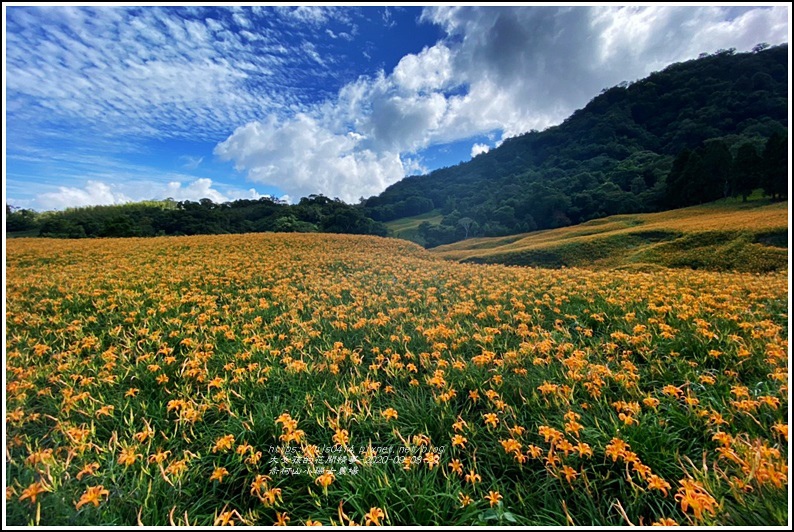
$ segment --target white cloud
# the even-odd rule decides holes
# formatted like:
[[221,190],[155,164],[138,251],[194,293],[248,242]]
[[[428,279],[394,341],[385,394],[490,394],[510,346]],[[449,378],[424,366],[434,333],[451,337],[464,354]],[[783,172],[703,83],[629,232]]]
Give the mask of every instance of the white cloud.
[[310,58],[317,63],[324,66],[325,63],[319,53],[318,53],[314,44],[306,40],[301,47],[302,51]]
[[382,19],[385,26],[388,28],[394,27],[396,25],[396,21],[392,20],[391,16],[391,12],[389,10],[388,6],[386,6],[382,15]]
[[393,71],[392,77],[397,86],[407,91],[436,90],[446,88],[453,79],[452,53],[447,46],[442,43],[424,49],[418,54],[410,54],[403,57]]
[[316,27],[322,26],[333,20],[346,23],[349,22],[348,10],[342,7],[328,6],[279,6],[274,9],[285,21],[300,24],[307,24]]
[[399,152],[405,151],[413,152],[426,147],[434,134],[443,123],[448,110],[448,99],[438,91],[426,95],[414,94],[405,96],[390,93],[381,95],[372,101],[372,113],[363,124],[362,128],[375,146]]
[[238,198],[258,199],[264,197],[254,188],[242,190],[233,187],[216,185],[210,178],[192,178],[188,176],[174,176],[173,180],[165,182],[155,182],[143,180],[131,180],[123,182],[110,182],[95,180],[87,180],[83,186],[57,186],[54,191],[37,194],[33,200],[23,203],[39,210],[58,210],[71,207],[120,204],[137,201],[171,198],[180,201],[198,201],[207,197],[216,203],[223,203]]
[[490,150],[489,146],[485,144],[476,143],[472,146],[471,153],[471,157],[473,158],[483,153],[486,153]]
[[230,200],[227,196],[212,188],[212,180],[208,178],[200,178],[184,186],[180,181],[173,181],[168,183],[167,188],[167,193],[164,197],[170,197],[179,200],[187,200],[196,201],[205,198],[211,199],[214,203],[222,203]]
[[309,115],[299,114],[292,121],[282,122],[272,117],[268,120],[252,122],[240,127],[227,139],[216,147],[215,152],[221,159],[234,161],[238,171],[247,171],[249,179],[287,190],[290,196],[303,196],[318,193],[348,201],[356,201],[359,197],[373,195],[405,175],[405,169],[398,153],[386,151],[378,152],[360,147],[366,140],[359,135],[335,134]]
[[630,71],[643,70],[643,63],[648,63],[644,70],[656,70],[676,61],[697,57],[701,52],[712,53],[719,49],[735,48],[740,51],[747,51],[760,42],[768,41],[776,44],[787,41],[788,27],[787,8],[782,6],[769,8],[737,8],[742,11],[731,18],[729,8],[717,7],[672,7],[650,6],[645,8],[629,7],[606,7],[594,9],[592,20],[593,31],[602,32],[596,55],[600,63],[608,65],[614,64]]
[[[150,7],[139,9],[114,8],[14,7],[8,10],[6,59],[9,120],[22,124],[67,125],[70,132],[80,127],[108,134],[216,140],[242,123],[274,113],[288,113],[307,104],[308,97],[282,90],[285,85],[298,85],[294,77],[308,75],[328,80],[332,74],[320,69],[305,71],[306,58],[323,62],[310,42],[302,55],[284,47],[284,35],[265,26],[251,24],[251,10],[197,9],[195,14],[170,8]],[[307,29],[291,28],[291,36],[312,35]]]
[[236,24],[242,27],[247,28],[251,26],[251,22],[240,12],[235,12],[232,17]]
[[203,162],[204,158],[203,156],[199,157],[185,155],[181,156],[179,160],[184,161],[182,167],[190,170],[195,170]]
[[131,201],[129,197],[120,192],[115,190],[105,183],[94,181],[88,181],[83,188],[68,187],[60,186],[56,192],[49,192],[41,194],[37,197],[36,203],[46,210],[85,206],[116,204],[125,203]]

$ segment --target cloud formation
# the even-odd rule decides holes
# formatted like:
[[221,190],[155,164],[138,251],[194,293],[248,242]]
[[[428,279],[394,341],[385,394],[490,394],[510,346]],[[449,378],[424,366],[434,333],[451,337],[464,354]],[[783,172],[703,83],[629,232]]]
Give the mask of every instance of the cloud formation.
[[[71,124],[108,134],[216,140],[241,124],[272,113],[283,115],[313,103],[313,98],[298,91],[284,91],[283,86],[301,86],[306,79],[328,83],[334,79],[329,69],[307,67],[307,62],[323,67],[323,60],[311,42],[285,48],[285,33],[276,29],[285,22],[264,9],[176,7],[118,8],[98,7],[8,7],[7,58],[9,119],[24,123]],[[286,19],[321,24],[337,16],[338,9],[308,8],[278,8]],[[297,42],[312,35],[308,28],[291,27],[289,37]]]
[[489,146],[485,144],[476,143],[472,146],[471,153],[471,157],[473,158],[483,153],[486,153],[490,150]]
[[271,184],[284,184],[290,195],[295,197],[318,193],[351,201],[379,192],[389,184],[404,175],[406,170],[398,153],[382,150],[377,152],[362,147],[363,136],[351,132],[345,135],[332,132],[309,115],[299,114],[293,119],[282,124],[273,117],[265,121],[252,122],[240,127],[226,140],[217,146],[215,153],[223,159],[234,161],[237,171],[248,171],[248,176],[252,181]]
[[217,204],[239,198],[257,199],[263,197],[253,188],[246,191],[227,186],[222,188],[226,189],[224,194],[210,178],[199,178],[191,181],[174,179],[165,183],[161,182],[134,181],[118,184],[109,184],[103,181],[89,180],[82,186],[57,186],[56,190],[39,194],[36,199],[35,207],[46,210],[98,205],[108,205],[128,203],[133,201],[154,200],[169,198],[179,201],[198,201],[207,197]]
[[[534,129],[542,129],[559,122],[607,87],[647,76],[673,62],[731,47],[744,51],[763,40],[775,44],[786,41],[788,33],[787,8],[647,7],[442,7],[426,8],[421,20],[441,26],[448,36],[433,46],[403,57],[391,73],[361,78],[343,87],[335,98],[283,121],[272,118],[247,123],[218,145],[215,153],[246,173],[252,181],[276,185],[296,195],[314,191],[351,201],[377,192],[406,175],[406,160],[429,146],[496,132],[504,139]],[[471,156],[487,151],[487,146],[474,144]]]
[[94,181],[88,181],[83,188],[59,186],[57,191],[44,193],[38,196],[38,202],[44,209],[53,209],[65,207],[75,207],[95,205],[108,205],[126,203],[132,200],[129,197],[119,191],[115,191],[106,183]]
[[[421,154],[430,146],[489,137],[498,145],[505,138],[560,122],[606,87],[643,77],[669,64],[730,47],[744,52],[763,40],[774,45],[789,39],[788,7],[533,7],[433,7],[422,10],[420,23],[443,30],[443,39],[397,60],[391,70],[351,77],[350,71],[362,68],[360,54],[374,50],[375,43],[358,39],[366,24],[380,23],[383,33],[396,23],[399,12],[332,7],[12,7],[7,7],[7,125],[13,136],[9,158],[19,162],[25,155],[19,145],[36,133],[36,148],[56,149],[77,136],[91,142],[118,143],[172,139],[211,143],[218,159],[230,162],[253,183],[276,187],[294,198],[317,192],[353,202],[378,192],[406,175],[425,170]],[[122,175],[99,169],[75,182],[75,176],[57,175],[67,181],[42,193],[40,204],[64,206],[95,201],[112,202],[141,198],[141,176],[133,186]],[[216,198],[249,197],[248,186],[220,192],[202,176],[185,176],[174,192]],[[180,166],[187,170],[205,169],[209,163],[197,154]],[[165,176],[151,192],[170,193]],[[482,153],[487,147],[474,143],[470,155]]]
[[197,157],[185,155],[180,156],[180,160],[184,162],[183,167],[189,170],[194,170],[200,166],[204,159],[204,157]]

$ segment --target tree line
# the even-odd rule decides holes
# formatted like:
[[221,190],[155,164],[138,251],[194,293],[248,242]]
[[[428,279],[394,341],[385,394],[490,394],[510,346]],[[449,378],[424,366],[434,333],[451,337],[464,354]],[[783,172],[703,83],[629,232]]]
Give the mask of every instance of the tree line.
[[776,132],[760,147],[757,142],[746,142],[739,145],[733,154],[724,141],[717,139],[706,141],[693,150],[683,149],[673,161],[672,168],[667,178],[666,197],[667,205],[672,208],[707,202],[727,197],[742,197],[744,202],[755,189],[762,188],[765,195],[777,200],[787,195],[788,181],[788,171],[787,140],[785,136]]
[[362,210],[339,200],[312,194],[293,205],[268,197],[252,200],[243,199],[221,203],[216,203],[206,198],[199,201],[150,201],[117,205],[84,207],[41,213],[28,209],[19,209],[6,205],[6,231],[57,238],[117,237],[176,236],[182,235],[260,232],[318,232],[364,234],[385,236],[387,232],[385,225],[366,216]]

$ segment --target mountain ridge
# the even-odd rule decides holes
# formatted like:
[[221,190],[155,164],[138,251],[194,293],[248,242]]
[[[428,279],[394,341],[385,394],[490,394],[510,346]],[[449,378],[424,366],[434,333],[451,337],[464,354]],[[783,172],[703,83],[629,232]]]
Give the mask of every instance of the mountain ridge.
[[[708,56],[673,64],[645,78],[606,89],[558,125],[506,139],[499,147],[458,165],[437,170],[421,176],[409,176],[362,202],[366,214],[377,221],[389,222],[437,210],[445,217],[440,223],[422,226],[414,240],[429,247],[461,240],[472,233],[482,236],[500,236],[565,226],[613,214],[658,211],[686,205],[686,198],[676,198],[667,182],[677,157],[687,151],[700,151],[698,157],[713,165],[713,159],[725,159],[723,147],[735,159],[742,145],[749,144],[761,158],[769,138],[788,135],[788,44],[771,47],[757,46],[753,52],[737,54],[732,50],[723,50]],[[722,168],[723,175],[704,180],[700,188],[679,193],[691,195],[693,205],[741,193],[739,177]],[[721,188],[714,198],[716,182]],[[702,175],[713,169],[696,172]]]

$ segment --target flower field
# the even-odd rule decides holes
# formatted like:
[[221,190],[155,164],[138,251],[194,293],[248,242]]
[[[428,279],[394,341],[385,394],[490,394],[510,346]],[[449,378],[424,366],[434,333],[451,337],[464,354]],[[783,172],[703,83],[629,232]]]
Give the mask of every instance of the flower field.
[[451,525],[785,525],[788,520],[788,289],[786,272],[760,275],[660,269],[652,274],[578,269],[549,270],[446,262],[407,242],[366,236],[252,234],[144,239],[56,240],[16,239],[7,241],[6,386],[6,512],[9,525],[270,525],[274,524]]

